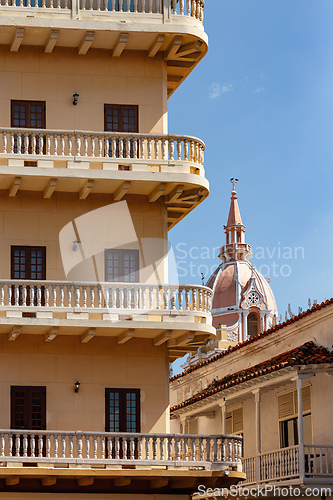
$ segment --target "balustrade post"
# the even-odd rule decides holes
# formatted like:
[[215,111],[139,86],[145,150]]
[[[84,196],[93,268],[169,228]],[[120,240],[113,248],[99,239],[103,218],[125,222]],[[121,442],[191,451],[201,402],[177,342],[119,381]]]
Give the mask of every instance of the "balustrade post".
[[54,436],[54,458],[58,458],[58,436],[56,433]]
[[77,457],[78,459],[82,459],[82,435],[78,433],[76,442],[77,448]]
[[16,451],[15,455],[16,457],[20,457],[20,436],[21,435],[17,434],[15,436],[15,445]]
[[26,306],[27,304],[27,286],[24,284],[22,287],[22,306]]
[[73,436],[74,435],[70,434],[69,439],[69,458],[71,458],[72,460],[74,453],[74,449]]
[[66,437],[67,436],[63,435],[61,437],[61,456],[62,458],[66,458]]
[[180,459],[180,436],[176,436],[175,441],[175,458],[178,462]]
[[42,303],[42,289],[41,285],[37,285],[37,306],[40,307],[41,307]]
[[97,437],[95,434],[93,437],[93,459],[97,459],[98,446]]
[[100,439],[101,456],[101,459],[105,460],[105,441],[104,437],[101,436]]
[[28,448],[28,438],[27,434],[24,434],[23,437],[23,457],[27,458],[26,457],[28,456],[27,452]]
[[8,454],[11,458],[12,457],[13,445],[13,435],[11,434],[9,434],[8,441]]
[[42,434],[39,434],[38,437],[38,457],[43,457],[43,447],[44,443],[43,442],[43,438]]
[[0,456],[3,457],[5,456],[5,437],[4,433],[1,433],[0,440]]
[[136,438],[132,437],[130,439],[130,456],[131,460],[134,460],[135,458],[135,439]]
[[46,438],[46,457],[49,458],[50,458],[51,442],[51,440],[50,435],[47,435]]
[[84,133],[83,140],[83,146],[84,156],[88,156],[88,136],[85,134]]
[[140,435],[137,439],[137,446],[138,460],[142,460],[142,438]]
[[145,438],[145,460],[149,460],[150,458],[150,438],[147,434]]
[[85,458],[88,459],[90,458],[90,438],[89,434],[86,434],[85,437],[85,447],[86,451]]
[[157,458],[157,437],[155,436],[153,436],[152,441],[152,447],[153,455],[152,459],[155,461]]
[[3,133],[3,152],[6,153],[7,153],[7,134],[5,130]]

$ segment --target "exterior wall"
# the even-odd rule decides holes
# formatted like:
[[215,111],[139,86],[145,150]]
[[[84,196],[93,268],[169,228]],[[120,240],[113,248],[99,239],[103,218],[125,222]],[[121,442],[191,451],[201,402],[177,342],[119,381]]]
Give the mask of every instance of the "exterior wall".
[[[125,209],[129,209],[128,220],[123,222],[119,215],[114,218],[106,216],[104,221],[97,213],[97,217],[92,219],[93,211],[110,205],[110,195],[91,194],[86,200],[79,200],[77,194],[55,192],[50,199],[44,199],[41,192],[17,192],[16,197],[0,196],[0,251],[1,255],[0,274],[2,279],[10,279],[10,259],[11,245],[46,246],[46,280],[60,280],[67,279],[82,281],[105,281],[104,262],[104,248],[125,248],[138,249],[140,253],[139,278],[141,282],[155,283],[158,279],[163,283],[167,282],[167,268],[165,256],[167,252],[167,227],[165,217],[165,208],[161,202],[149,203],[139,196],[133,195],[126,198],[127,202],[120,202]],[[86,248],[90,242],[95,244],[91,251],[96,256],[97,274],[89,260],[82,263],[83,257],[80,251],[73,252],[73,242],[76,237],[71,223],[75,219],[81,241],[87,232],[89,241],[85,241]],[[59,233],[68,223],[70,230],[67,243],[68,248],[64,250],[66,262],[62,260],[59,242]],[[124,242],[119,235],[121,229],[126,233]],[[90,213],[85,217],[78,222],[78,217]],[[152,271],[152,264],[156,265],[156,272]]]
[[[167,84],[166,65],[161,57],[147,58],[143,52],[134,52],[128,51],[119,58],[111,58],[111,51],[90,49],[86,55],[77,55],[77,48],[69,49],[56,47],[52,53],[45,54],[42,47],[30,47],[22,46],[17,53],[9,52],[8,47],[0,46],[0,125],[10,127],[10,100],[35,100],[46,101],[46,128],[53,129],[99,131],[104,131],[104,104],[130,104],[139,106],[139,133],[167,133]],[[72,104],[74,91],[80,94],[77,107]]]
[[[81,344],[78,337],[69,336],[60,336],[51,343],[45,343],[42,335],[23,335],[14,342],[9,342],[6,335],[0,336],[0,428],[10,429],[10,386],[19,385],[46,386],[47,430],[75,430],[105,432],[105,388],[124,388],[141,389],[141,432],[169,432],[168,355],[166,347],[154,347],[150,339],[133,339],[128,344],[118,345],[115,338],[97,337],[87,344]],[[74,384],[77,379],[81,384],[78,394],[74,393]]]
[[[332,396],[333,392],[333,379],[332,375],[324,374],[320,374],[311,378],[312,392],[311,391],[312,403],[312,424],[313,444],[320,443],[332,444],[332,437],[328,442],[327,437],[328,435],[332,436],[332,427],[329,422],[333,413],[333,400]],[[330,419],[326,417],[330,415]]]

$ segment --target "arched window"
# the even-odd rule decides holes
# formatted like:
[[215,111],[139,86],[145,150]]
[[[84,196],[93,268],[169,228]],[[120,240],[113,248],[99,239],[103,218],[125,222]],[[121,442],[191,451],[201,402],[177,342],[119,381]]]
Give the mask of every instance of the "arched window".
[[247,327],[248,337],[251,338],[255,336],[259,333],[258,330],[258,318],[256,314],[254,313],[250,313],[247,318]]

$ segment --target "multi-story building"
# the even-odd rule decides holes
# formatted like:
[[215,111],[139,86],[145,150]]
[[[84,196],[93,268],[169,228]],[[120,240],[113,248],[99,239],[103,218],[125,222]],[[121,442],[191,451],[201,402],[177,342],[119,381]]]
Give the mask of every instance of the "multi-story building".
[[188,437],[170,434],[169,407],[169,362],[204,345],[215,334],[210,315],[211,290],[203,286],[168,284],[168,231],[209,194],[203,166],[204,143],[195,137],[170,135],[167,130],[167,100],[207,51],[207,37],[203,25],[204,0],[0,0],[0,174],[1,178],[0,373],[0,490],[0,498],[66,498],[73,493],[84,493],[89,500],[97,493],[116,498],[118,494],[190,495],[198,484],[231,484],[243,477],[240,462],[241,439],[221,436]]

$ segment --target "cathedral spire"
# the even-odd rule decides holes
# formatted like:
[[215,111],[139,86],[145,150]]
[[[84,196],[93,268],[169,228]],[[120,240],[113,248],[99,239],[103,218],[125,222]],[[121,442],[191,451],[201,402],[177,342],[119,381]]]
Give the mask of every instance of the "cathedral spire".
[[231,178],[230,181],[231,181],[233,185],[233,189],[231,193],[231,201],[228,219],[227,226],[234,226],[239,224],[242,225],[242,222],[238,204],[237,199],[237,194],[235,189],[235,185],[238,181],[239,180],[235,178]]
[[231,200],[227,225],[224,226],[225,232],[225,245],[221,248],[220,257],[223,262],[231,260],[247,260],[251,255],[251,251],[250,246],[245,243],[245,226],[243,225],[238,204],[235,186],[238,181],[236,178],[231,178],[230,180],[233,185],[233,188],[231,194]]

